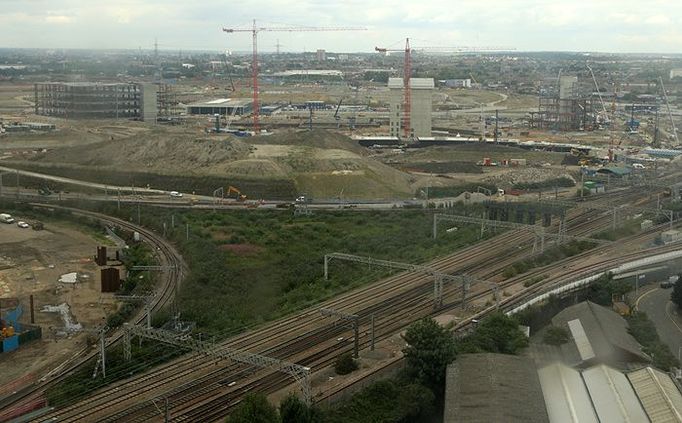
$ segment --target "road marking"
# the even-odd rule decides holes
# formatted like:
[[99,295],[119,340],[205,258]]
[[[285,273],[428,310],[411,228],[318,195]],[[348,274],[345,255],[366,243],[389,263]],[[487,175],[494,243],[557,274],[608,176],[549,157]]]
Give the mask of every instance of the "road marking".
[[639,303],[641,299],[642,299],[646,296],[658,290],[660,288],[654,288],[642,294],[636,299],[635,304],[635,309],[638,310],[639,308]]
[[669,301],[670,302],[666,303],[665,310],[666,315],[668,316],[671,321],[677,328],[681,333],[682,331],[682,327],[679,326],[675,321],[669,312],[669,306],[673,303]]

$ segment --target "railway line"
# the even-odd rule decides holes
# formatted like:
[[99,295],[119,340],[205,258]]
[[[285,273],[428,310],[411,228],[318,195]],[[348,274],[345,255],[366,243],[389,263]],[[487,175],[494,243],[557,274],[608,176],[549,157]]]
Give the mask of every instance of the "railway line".
[[[197,421],[219,416],[237,403],[242,393],[255,389],[271,392],[289,384],[284,376],[254,369],[248,366],[233,364],[217,367],[209,360],[198,360],[197,356],[191,354],[155,369],[153,372],[105,388],[87,399],[87,404],[78,404],[58,411],[52,415],[61,421],[96,420],[113,421],[146,421],[159,415],[156,407],[150,404],[152,399],[168,398],[175,421]],[[268,325],[260,330],[244,333],[229,340],[224,345],[234,348],[240,348],[316,368],[328,366],[340,350],[351,349],[350,341],[339,345],[335,340],[346,330],[330,327],[329,322],[319,315],[318,307],[337,308],[360,315],[364,322],[371,313],[391,317],[377,320],[377,339],[382,339],[398,331],[416,318],[433,314],[432,305],[429,296],[432,281],[427,277],[406,273],[391,277],[362,289],[347,294],[299,314]],[[512,261],[528,256],[528,249],[516,250],[515,259],[498,260],[503,250],[532,242],[532,236],[522,231],[510,231],[431,263],[432,267],[452,273],[465,270],[479,277],[493,277]],[[572,230],[587,234],[607,228],[610,216],[600,212],[588,212],[569,219]],[[448,301],[444,310],[458,307],[462,289],[450,287],[445,292]],[[472,294],[472,299],[491,295],[488,291]],[[366,336],[361,336],[361,346],[369,342]],[[133,397],[139,405],[130,407],[129,402]],[[240,381],[235,386],[225,386],[234,381]],[[509,283],[519,283],[513,277]],[[497,264],[491,267],[491,260]]]
[[[94,212],[48,204],[31,203],[32,207],[64,210],[76,215],[97,220],[107,225],[117,227],[130,232],[138,232],[142,240],[154,248],[161,268],[160,278],[162,282],[157,289],[150,305],[153,313],[171,304],[174,299],[176,290],[187,272],[187,267],[182,257],[172,244],[160,236],[149,230],[121,219]],[[58,383],[90,361],[97,355],[97,351],[84,349],[52,372],[34,384],[26,387],[5,398],[0,399],[0,421],[4,415],[9,415],[22,404],[41,397],[46,388]],[[119,329],[112,332],[106,339],[107,347],[115,344],[120,341],[123,336],[123,331]],[[145,312],[141,310],[134,315],[131,321],[138,324],[144,321]]]

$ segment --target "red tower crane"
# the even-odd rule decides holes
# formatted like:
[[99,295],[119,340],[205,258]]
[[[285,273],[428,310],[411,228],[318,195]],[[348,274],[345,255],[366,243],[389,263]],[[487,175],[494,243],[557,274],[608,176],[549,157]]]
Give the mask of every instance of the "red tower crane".
[[501,47],[447,47],[435,46],[411,48],[409,38],[406,38],[405,49],[392,49],[375,47],[375,51],[384,54],[388,52],[404,52],[404,60],[403,79],[404,93],[402,124],[405,138],[408,139],[411,135],[411,92],[410,85],[412,61],[412,52],[416,50],[421,51],[456,52],[498,51],[506,51],[514,49]]
[[259,133],[259,112],[258,85],[258,71],[257,34],[264,31],[271,32],[304,32],[311,31],[315,32],[320,31],[345,31],[366,30],[366,28],[352,27],[258,27],[254,18],[252,28],[223,28],[223,31],[228,33],[243,32],[251,32],[252,36],[253,51],[252,64],[253,94],[253,125],[255,133]]

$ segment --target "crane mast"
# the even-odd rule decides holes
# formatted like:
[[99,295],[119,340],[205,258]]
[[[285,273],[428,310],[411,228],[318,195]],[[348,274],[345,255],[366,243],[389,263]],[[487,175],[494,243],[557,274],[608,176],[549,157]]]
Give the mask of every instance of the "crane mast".
[[259,117],[260,113],[259,98],[258,77],[259,73],[258,59],[257,40],[258,33],[263,31],[272,32],[281,32],[332,31],[349,31],[366,30],[366,28],[354,27],[258,27],[254,18],[251,28],[222,28],[225,33],[248,32],[252,33],[252,47],[253,51],[252,56],[253,104],[253,127],[256,134],[260,133],[260,128]]
[[409,38],[406,38],[406,41],[404,57],[404,71],[403,69],[404,77],[403,79],[404,87],[403,122],[404,135],[406,140],[411,137],[411,91],[410,87],[411,69],[411,52]]

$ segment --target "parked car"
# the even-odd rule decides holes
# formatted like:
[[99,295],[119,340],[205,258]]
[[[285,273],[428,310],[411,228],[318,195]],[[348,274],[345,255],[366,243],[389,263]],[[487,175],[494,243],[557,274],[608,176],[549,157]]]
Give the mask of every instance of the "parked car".
[[14,220],[10,214],[2,213],[0,215],[0,222],[9,224],[14,223],[15,220]]
[[30,226],[29,224],[23,221],[18,221],[17,224],[18,227],[23,228],[29,228]]
[[669,288],[674,287],[679,278],[680,277],[675,275],[668,278],[668,280],[665,280],[660,283],[660,288]]
[[183,197],[183,194],[177,191],[172,191],[168,194],[172,197],[180,198]]

